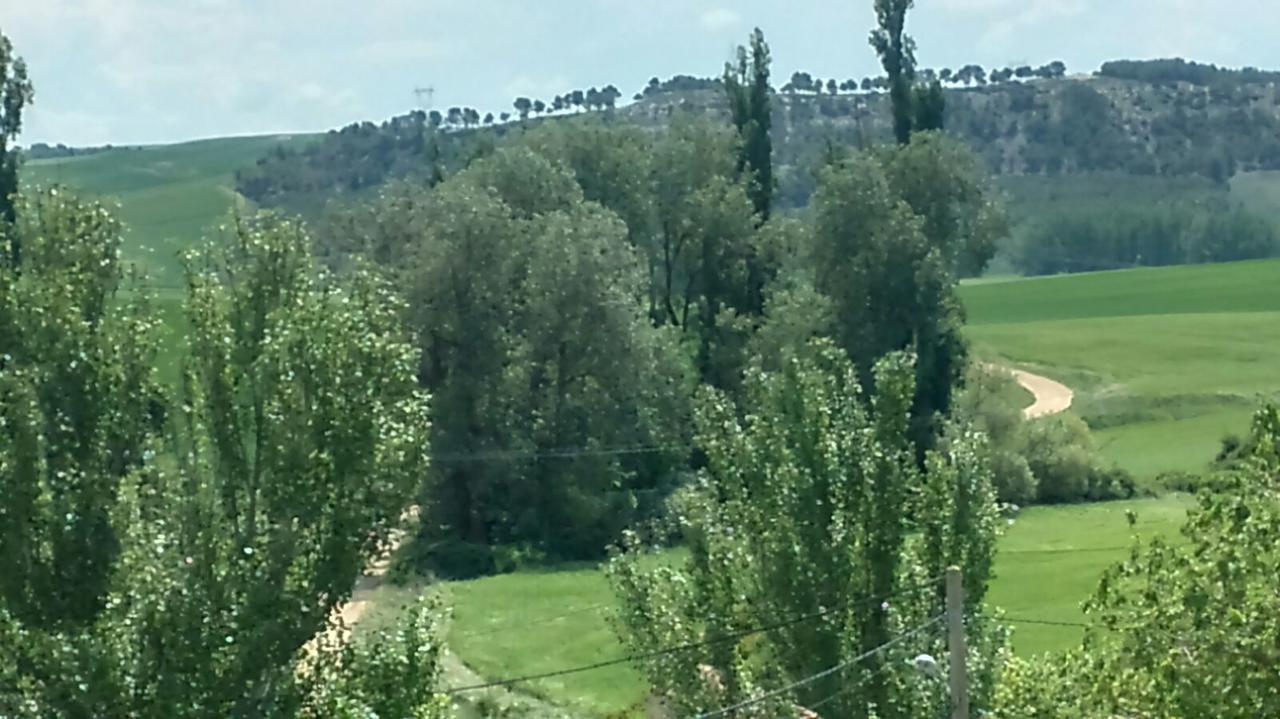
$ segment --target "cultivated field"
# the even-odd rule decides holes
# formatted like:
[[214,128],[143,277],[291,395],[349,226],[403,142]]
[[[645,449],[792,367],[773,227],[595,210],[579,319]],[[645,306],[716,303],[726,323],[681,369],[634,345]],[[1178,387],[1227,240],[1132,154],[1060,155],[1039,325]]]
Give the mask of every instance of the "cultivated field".
[[145,270],[156,287],[180,287],[182,275],[179,254],[229,216],[231,209],[244,206],[244,200],[234,190],[234,170],[249,166],[278,146],[309,142],[309,136],[270,136],[220,138],[167,145],[119,148],[88,155],[25,162],[21,181],[26,185],[62,184],[84,195],[119,201],[118,217],[127,225],[122,256]]
[[1218,450],[1220,437],[1230,432],[1243,433],[1258,398],[1280,390],[1280,260],[1134,270],[972,284],[961,289],[969,314],[968,332],[980,354],[1032,369],[1071,386],[1076,392],[1074,410],[1090,422],[1103,453],[1148,482],[1164,471],[1201,472]]

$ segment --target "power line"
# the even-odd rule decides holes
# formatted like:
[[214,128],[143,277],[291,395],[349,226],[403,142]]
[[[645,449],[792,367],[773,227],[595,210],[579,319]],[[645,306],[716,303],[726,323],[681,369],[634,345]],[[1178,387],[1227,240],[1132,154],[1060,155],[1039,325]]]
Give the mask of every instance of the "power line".
[[709,719],[727,714],[749,706],[755,705],[802,687],[841,671],[846,668],[878,654],[893,646],[921,633],[944,619],[946,615],[938,615],[923,624],[855,657],[822,671],[761,695],[709,712],[697,715],[693,719]]
[[855,689],[862,687],[872,679],[886,673],[893,668],[894,665],[886,663],[876,670],[866,674],[856,682],[846,686],[826,697],[803,708],[815,712],[820,708]]
[[[744,630],[737,631],[698,641],[685,643],[647,652],[636,653],[612,659],[581,666],[497,680],[449,689],[444,693],[449,695],[492,688],[504,687],[526,682],[553,678],[596,670],[640,660],[650,659],[723,643],[783,628],[821,617],[843,608],[881,603],[892,597],[867,597],[860,600],[846,602],[812,613]],[[899,592],[930,587],[942,581],[941,576],[922,583],[901,589]]]
[[671,451],[687,451],[693,448],[689,443],[678,445],[648,445],[592,449],[586,448],[567,448],[543,450],[499,450],[468,453],[446,453],[432,456],[432,461],[439,463],[458,463],[528,459],[588,457],[599,456],[615,456],[659,453]]
[[1007,623],[1062,627],[1079,628],[1089,628],[1088,624],[1080,622],[1047,620],[1012,617],[1004,617],[998,620]]

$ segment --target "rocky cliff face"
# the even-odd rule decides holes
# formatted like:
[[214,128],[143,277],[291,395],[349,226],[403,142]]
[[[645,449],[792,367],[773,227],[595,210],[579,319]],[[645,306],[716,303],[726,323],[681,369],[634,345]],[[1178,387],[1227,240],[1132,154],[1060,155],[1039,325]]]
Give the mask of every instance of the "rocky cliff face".
[[[1059,79],[1045,79],[947,90],[947,129],[970,144],[995,173],[1051,175],[1111,171],[1151,175],[1202,175],[1221,180],[1240,170],[1280,169],[1280,91],[1275,83],[1241,84],[1209,87],[1184,83],[1154,83],[1105,77],[1078,76]],[[887,96],[881,93],[845,93],[839,94],[779,93],[775,105],[775,142],[781,165],[792,164],[821,149],[829,141],[857,144],[890,139],[890,117]],[[725,115],[724,100],[714,89],[655,94],[619,111],[625,117],[641,123],[662,122],[678,111]]]

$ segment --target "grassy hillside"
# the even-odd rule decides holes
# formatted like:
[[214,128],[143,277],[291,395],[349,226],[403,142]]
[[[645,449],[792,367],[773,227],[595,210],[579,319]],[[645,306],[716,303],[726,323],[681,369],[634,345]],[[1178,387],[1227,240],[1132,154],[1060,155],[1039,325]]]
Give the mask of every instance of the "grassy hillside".
[[969,335],[980,352],[1036,369],[1077,389],[1076,409],[1095,429],[1103,452],[1142,478],[1151,479],[1163,471],[1201,471],[1218,450],[1218,440],[1228,432],[1242,433],[1259,396],[1280,393],[1280,373],[1276,360],[1280,349],[1280,260],[1137,270],[965,285],[961,293],[970,315]]
[[243,200],[234,192],[235,170],[251,165],[279,145],[293,146],[311,141],[309,136],[258,136],[211,139],[178,144],[114,149],[83,156],[29,161],[23,165],[22,182],[26,185],[61,184],[87,195],[119,201],[119,216],[127,225],[123,254],[126,261],[139,264],[159,287],[177,287],[182,277],[178,254],[203,236]]

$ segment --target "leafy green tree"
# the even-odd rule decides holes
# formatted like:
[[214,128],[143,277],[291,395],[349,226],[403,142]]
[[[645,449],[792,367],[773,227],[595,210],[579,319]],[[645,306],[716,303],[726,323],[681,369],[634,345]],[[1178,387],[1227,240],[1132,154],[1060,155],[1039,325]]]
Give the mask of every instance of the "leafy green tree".
[[723,80],[733,122],[741,141],[737,166],[738,173],[750,175],[749,192],[754,208],[762,223],[769,219],[775,182],[772,167],[772,140],[771,136],[772,116],[769,79],[771,58],[769,49],[761,30],[757,28],[752,34],[749,48],[739,47],[736,67],[726,64]]
[[905,33],[906,15],[915,0],[875,0],[875,10],[878,26],[871,34],[870,43],[880,57],[888,78],[893,118],[894,134],[898,144],[908,144],[914,126],[913,93],[915,74],[914,40]]
[[919,133],[908,146],[897,148],[886,148],[878,154],[891,190],[925,221],[922,229],[931,247],[937,251],[951,272],[960,277],[980,275],[995,253],[997,243],[1008,233],[1008,220],[987,172],[975,155],[961,143],[940,133]]
[[734,136],[703,121],[679,121],[660,138],[653,149],[653,180],[657,226],[656,255],[659,283],[659,310],[662,322],[680,328],[698,343],[698,365],[704,381],[723,387],[732,387],[741,369],[741,319],[757,314],[761,259],[755,244],[755,219],[746,188],[732,179],[735,175]]
[[917,85],[913,90],[913,99],[912,104],[914,115],[912,123],[914,132],[943,130],[945,115],[945,98],[941,82],[934,80],[925,84]]
[[1219,491],[1202,492],[1177,542],[1157,539],[1145,546],[1135,545],[1128,559],[1106,571],[1085,610],[1090,624],[1080,649],[1061,657],[1017,662],[1006,670],[997,695],[996,715],[1003,717],[1096,716],[1207,716],[1236,718],[1270,716],[1280,712],[1280,698],[1275,685],[1276,647],[1280,637],[1275,618],[1280,612],[1280,598],[1274,590],[1280,535],[1280,426],[1280,412],[1268,405],[1255,416],[1251,442],[1268,449],[1252,457],[1244,468],[1223,477]]
[[[156,329],[153,307],[130,287],[121,288],[125,278],[118,257],[123,229],[101,205],[79,202],[56,188],[17,197],[13,224],[0,225],[5,254],[20,261],[0,268],[0,493],[6,498],[0,512],[0,604],[26,625],[45,629],[90,623],[102,608],[120,542],[111,516],[121,480],[151,452],[149,443],[165,420],[155,373]],[[26,248],[20,256],[11,251],[16,245]]]
[[[350,712],[306,714],[306,707],[319,701],[299,662],[344,661],[334,651],[302,649],[322,629],[409,500],[426,464],[426,401],[415,380],[416,350],[401,337],[397,303],[385,284],[365,272],[340,285],[317,275],[307,249],[311,241],[298,226],[269,219],[237,222],[226,242],[191,257],[188,276],[191,337],[177,431],[160,460],[151,442],[130,467],[104,508],[121,549],[110,568],[107,595],[91,622],[46,628],[26,622],[7,597],[0,607],[0,664],[8,668],[0,687],[0,712],[19,717],[224,717],[367,716],[360,706],[407,707],[413,703],[415,716],[439,716],[443,706],[428,682],[416,690],[376,683],[379,664],[409,668],[412,682],[433,680],[437,665],[419,619],[411,620],[398,647],[374,646],[331,673],[357,669],[370,674],[326,686]],[[151,413],[103,381],[85,386],[88,400],[113,404],[125,429],[146,424]],[[86,272],[49,276],[45,281],[93,296],[98,275]],[[65,246],[96,240],[92,223],[58,224]],[[56,363],[95,362],[73,345]],[[105,485],[112,473],[98,469],[94,481]],[[17,467],[6,450],[0,464]],[[42,527],[55,538],[61,529]]]
[[298,714],[301,719],[366,719],[370,717],[402,717],[416,719],[446,719],[453,715],[451,700],[436,690],[442,683],[442,621],[446,615],[437,597],[427,594],[403,611],[399,624],[357,641],[345,641],[340,633],[332,632],[325,635],[315,649],[301,658],[296,678],[302,686],[302,705]]
[[807,72],[796,71],[792,75],[789,81],[788,86],[796,91],[808,91],[812,89],[813,83],[813,77]]
[[616,86],[610,84],[600,91],[600,101],[603,108],[614,108],[618,99],[623,96]]
[[[28,79],[25,61],[16,55],[8,37],[0,32],[0,219],[10,222],[14,221],[16,213],[12,197],[18,190],[18,171],[19,157],[17,151],[9,147],[21,130],[23,109],[32,102],[34,95],[32,85]],[[10,265],[17,266],[21,261],[21,244],[10,240]]]
[[[996,517],[980,436],[957,432],[944,454],[932,454],[924,473],[916,466],[906,423],[913,393],[910,360],[898,354],[877,364],[879,393],[864,396],[854,369],[840,351],[819,345],[806,358],[788,360],[778,372],[752,372],[741,411],[722,394],[705,392],[697,414],[697,440],[708,461],[700,479],[673,503],[675,529],[690,551],[685,561],[659,564],[646,560],[642,538],[632,533],[606,570],[621,606],[616,626],[624,645],[638,653],[718,637],[741,637],[638,661],[649,683],[685,715],[719,708],[850,660],[933,618],[942,609],[938,586],[926,581],[950,563],[966,566],[973,654],[980,706],[989,692],[994,647],[999,641],[982,617],[981,608],[994,545]],[[750,710],[748,716],[790,716],[820,701],[833,701],[822,715],[852,717],[910,717],[939,715],[944,700],[934,688],[902,668],[911,655],[942,652],[942,633],[936,630],[919,636]],[[805,617],[763,633],[744,634],[753,628]]]
[[570,170],[582,191],[585,200],[598,203],[615,213],[625,223],[630,244],[647,258],[649,283],[648,304],[651,316],[657,317],[659,268],[655,239],[656,225],[654,191],[652,178],[654,139],[652,134],[637,127],[603,122],[596,118],[584,118],[571,124],[545,124],[524,137],[525,144],[540,154]]
[[954,142],[936,133],[918,133],[907,146],[892,146],[834,161],[822,171],[813,203],[815,220],[810,258],[815,288],[832,299],[835,315],[834,338],[851,356],[869,387],[875,361],[886,353],[910,348],[916,355],[916,399],[913,406],[912,435],[921,451],[932,446],[943,420],[950,412],[953,390],[962,378],[967,351],[959,330],[963,313],[954,292],[957,274],[979,272],[994,251],[995,242],[1004,232],[1004,220],[971,154]]
[[518,97],[513,103],[513,105],[522,120],[526,119],[533,106],[532,101],[526,97]]
[[429,510],[423,529],[425,558],[443,572],[461,575],[494,570],[501,559],[490,546],[554,557],[597,557],[637,511],[653,506],[687,453],[682,436],[688,387],[686,364],[669,331],[653,327],[644,312],[645,264],[627,240],[627,230],[612,212],[585,201],[572,173],[528,149],[508,147],[479,162],[432,191],[382,206],[390,227],[410,240],[407,268],[401,275],[410,299],[409,314],[424,346],[421,377],[434,396],[438,420],[435,451],[445,458],[425,489]]
[[649,314],[660,323],[679,327],[696,351],[696,361],[703,380],[724,387],[734,386],[741,369],[745,318],[758,314],[753,269],[770,265],[771,258],[763,256],[756,245],[753,213],[744,187],[735,180],[733,135],[704,121],[677,120],[671,128],[656,135],[642,130],[591,121],[564,127],[540,128],[525,140],[533,149],[571,169],[587,200],[598,202],[616,213],[626,224],[629,243],[647,257]]

